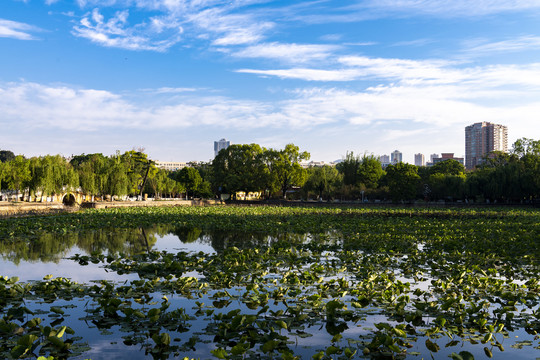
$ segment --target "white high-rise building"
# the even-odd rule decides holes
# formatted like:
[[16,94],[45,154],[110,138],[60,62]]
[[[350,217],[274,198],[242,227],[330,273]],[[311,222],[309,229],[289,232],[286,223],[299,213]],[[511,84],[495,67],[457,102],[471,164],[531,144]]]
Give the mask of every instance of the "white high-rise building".
[[391,153],[391,162],[392,164],[396,164],[402,162],[402,154],[400,151],[396,150],[395,151]]
[[220,150],[228,148],[230,145],[230,141],[229,141],[224,138],[223,138],[218,141],[215,141],[214,144],[214,153],[215,153],[214,157],[217,156]]
[[418,166],[425,166],[425,158],[423,154],[419,153],[417,154],[415,154],[415,165]]
[[380,156],[379,157],[379,161],[380,161],[383,168],[384,168],[390,164],[390,157],[387,155],[382,155]]

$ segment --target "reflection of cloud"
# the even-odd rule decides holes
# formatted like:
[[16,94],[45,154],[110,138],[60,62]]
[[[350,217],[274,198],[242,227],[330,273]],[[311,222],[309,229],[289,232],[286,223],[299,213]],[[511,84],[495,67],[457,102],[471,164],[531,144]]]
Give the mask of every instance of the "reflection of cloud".
[[40,30],[39,29],[31,25],[19,22],[4,19],[0,19],[0,37],[17,39],[20,40],[36,40],[29,32]]

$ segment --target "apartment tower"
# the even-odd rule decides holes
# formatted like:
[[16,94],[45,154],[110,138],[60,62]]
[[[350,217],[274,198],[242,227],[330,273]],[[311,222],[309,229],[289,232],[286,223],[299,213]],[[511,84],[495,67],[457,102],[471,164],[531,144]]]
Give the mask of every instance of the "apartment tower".
[[396,150],[395,151],[391,153],[391,163],[395,165],[396,164],[402,162],[402,154],[400,151]]
[[482,162],[483,157],[494,151],[498,151],[507,152],[508,148],[507,131],[507,127],[502,125],[485,122],[481,122],[465,127],[465,167],[468,169],[473,169]]
[[415,165],[421,167],[421,166],[425,166],[425,158],[423,154],[419,153],[414,155],[415,163]]
[[223,138],[218,141],[215,141],[214,144],[214,156],[217,156],[220,150],[228,148],[230,145],[230,141],[229,141],[224,138]]

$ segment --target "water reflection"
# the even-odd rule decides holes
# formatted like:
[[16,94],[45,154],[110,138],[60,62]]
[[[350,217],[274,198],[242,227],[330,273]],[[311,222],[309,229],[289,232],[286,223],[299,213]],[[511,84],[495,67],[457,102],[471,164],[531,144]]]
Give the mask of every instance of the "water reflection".
[[64,234],[57,234],[45,233],[32,240],[15,238],[8,242],[0,242],[0,254],[3,260],[18,265],[22,262],[32,262],[57,263],[74,254],[74,249],[87,255],[94,254],[121,255],[128,256],[153,251],[176,251],[180,248],[187,248],[191,251],[215,252],[219,253],[232,246],[239,248],[265,248],[279,242],[285,242],[289,245],[296,244],[304,244],[314,240],[318,241],[329,240],[322,235],[302,234],[293,234],[287,233],[274,236],[262,233],[202,230],[197,228],[173,227],[165,225],[148,228],[118,229],[104,229]]
[[22,281],[41,280],[44,275],[49,274],[55,276],[68,277],[74,281],[83,282],[100,279],[119,281],[131,279],[136,275],[120,275],[107,272],[102,266],[90,263],[83,268],[69,259],[77,254],[84,255],[110,255],[128,258],[138,254],[156,251],[197,253],[201,251],[208,254],[221,252],[230,247],[235,247],[240,249],[269,247],[280,242],[287,246],[314,243],[327,243],[339,239],[339,234],[325,234],[321,235],[288,233],[276,235],[270,235],[260,232],[251,232],[204,230],[197,228],[175,227],[167,225],[161,225],[149,228],[116,229],[112,228],[63,234],[44,233],[33,239],[14,238],[9,241],[0,242],[0,276],[18,276]]
[[140,253],[149,249],[157,242],[157,237],[164,232],[159,226],[149,232],[142,229],[103,229],[95,231],[91,231],[63,234],[57,234],[45,233],[32,240],[15,238],[8,242],[0,242],[0,253],[3,259],[11,262],[17,265],[22,261],[29,262],[48,262],[59,263],[63,258],[70,256],[74,247],[87,254],[95,253],[122,254],[130,255]]

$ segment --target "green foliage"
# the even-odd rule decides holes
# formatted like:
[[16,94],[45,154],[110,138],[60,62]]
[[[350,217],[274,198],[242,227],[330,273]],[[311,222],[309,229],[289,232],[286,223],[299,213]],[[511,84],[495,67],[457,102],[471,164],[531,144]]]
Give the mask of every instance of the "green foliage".
[[217,189],[221,193],[235,194],[236,192],[243,191],[247,192],[264,190],[270,186],[270,172],[265,161],[265,150],[256,144],[244,145],[233,144],[226,149],[222,149],[213,161],[213,187]]
[[351,150],[351,152],[347,152],[345,158],[341,162],[336,165],[337,170],[343,175],[343,183],[346,185],[357,185],[359,181],[359,171],[361,160],[359,156],[354,156],[354,154]]
[[336,165],[336,169],[343,175],[343,185],[342,194],[350,198],[360,198],[362,193],[376,194],[382,179],[385,173],[378,158],[373,155],[364,154],[363,156],[354,156],[353,152],[347,152],[346,156],[341,162]]
[[300,152],[299,147],[292,144],[287,144],[283,150],[271,150],[267,151],[267,160],[270,170],[271,181],[273,185],[272,188],[280,190],[283,198],[285,199],[288,190],[295,186],[300,187],[304,184],[307,178],[307,171],[299,163],[304,160],[309,160],[310,155],[307,151]]
[[386,180],[389,186],[392,200],[396,202],[401,201],[410,201],[416,198],[416,196],[420,183],[420,177],[418,174],[418,168],[414,165],[403,163],[399,163],[394,165],[390,164],[386,169]]
[[22,156],[18,155],[12,160],[7,163],[3,168],[4,180],[7,184],[8,188],[15,190],[19,193],[23,189],[28,185],[31,179],[31,174],[29,165],[29,161]]
[[185,167],[180,170],[173,175],[176,181],[177,181],[185,188],[187,193],[194,193],[198,191],[202,183],[202,179],[199,173],[195,168],[191,167]]
[[15,155],[12,151],[8,150],[0,150],[0,162],[7,162],[11,161],[15,159]]
[[430,174],[435,174],[450,175],[459,176],[464,174],[465,170],[464,165],[459,162],[453,159],[447,159],[449,160],[442,161],[435,164],[429,169]]
[[515,141],[511,153],[521,158],[527,155],[540,156],[540,140],[535,140],[527,138],[522,138]]
[[309,159],[310,155],[293,144],[288,144],[281,150],[263,148],[256,144],[233,145],[218,154],[212,163],[194,164],[178,172],[172,173],[157,169],[145,152],[133,150],[107,157],[101,154],[75,155],[69,163],[59,155],[28,158],[17,156],[0,164],[0,184],[2,189],[30,195],[37,195],[42,202],[45,196],[79,190],[88,195],[111,196],[139,195],[143,191],[156,197],[176,197],[185,192],[193,196],[212,198],[214,194],[227,193],[234,197],[237,192],[260,192],[267,196],[281,196],[286,198],[287,192],[293,189],[301,194],[316,193],[319,197],[349,199],[386,199],[390,197],[393,202],[412,201],[417,199],[454,201],[529,202],[540,198],[540,141],[524,138],[516,141],[510,154],[498,152],[489,153],[475,170],[466,172],[462,164],[452,159],[440,162],[431,167],[418,168],[409,164],[399,164],[388,166],[386,174],[377,158],[372,155],[355,156],[353,152],[348,152],[343,160],[333,168],[326,166],[319,169],[303,169],[299,162]]
[[307,180],[303,188],[307,192],[313,191],[317,194],[319,198],[329,197],[342,185],[342,176],[335,167],[325,165],[321,167],[311,167],[307,169]]

